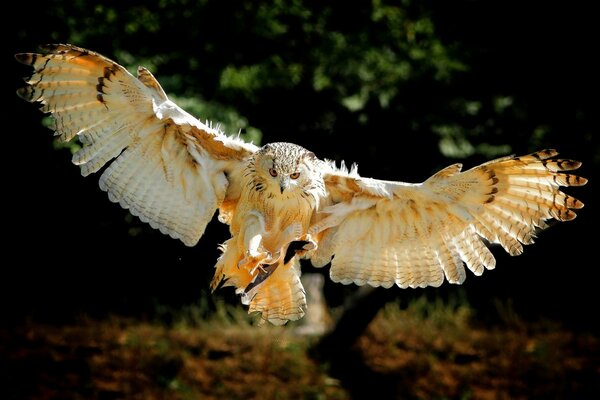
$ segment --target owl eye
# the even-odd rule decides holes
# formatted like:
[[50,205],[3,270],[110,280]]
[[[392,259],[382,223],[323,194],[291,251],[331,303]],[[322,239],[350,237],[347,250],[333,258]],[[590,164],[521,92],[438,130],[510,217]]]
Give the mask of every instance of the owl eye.
[[274,168],[270,168],[269,170],[269,174],[273,177],[277,177],[278,173],[277,172]]
[[296,172],[294,173],[293,173],[289,175],[292,180],[296,180],[300,175],[300,172]]

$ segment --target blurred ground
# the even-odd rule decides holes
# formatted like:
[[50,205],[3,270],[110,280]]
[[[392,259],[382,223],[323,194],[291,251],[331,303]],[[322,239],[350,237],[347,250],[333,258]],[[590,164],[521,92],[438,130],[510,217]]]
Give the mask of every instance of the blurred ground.
[[310,347],[319,339],[294,335],[294,328],[256,327],[244,322],[197,321],[195,325],[177,323],[168,328],[158,323],[142,322],[122,317],[113,317],[98,321],[83,319],[66,327],[29,322],[15,329],[0,328],[0,398],[5,399],[297,399],[336,399],[361,398],[367,394],[383,393],[388,397],[406,399],[589,399],[596,398],[600,392],[600,339],[590,334],[573,332],[553,323],[527,324],[515,317],[501,326],[485,329],[477,326],[468,307],[462,305],[428,304],[423,299],[402,310],[393,303],[382,310],[352,351],[364,366],[350,391],[328,372],[328,366],[310,358]]

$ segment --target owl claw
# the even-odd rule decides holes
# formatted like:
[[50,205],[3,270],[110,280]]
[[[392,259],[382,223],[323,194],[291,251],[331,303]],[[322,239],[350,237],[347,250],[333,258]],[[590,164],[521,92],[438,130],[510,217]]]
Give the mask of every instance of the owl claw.
[[288,244],[284,258],[284,265],[288,263],[291,259],[297,256],[302,258],[308,251],[314,251],[318,247],[317,243],[313,240],[311,236],[307,234],[302,236],[298,239],[294,240]]
[[297,251],[296,253],[301,256],[308,252],[309,251],[316,250],[318,246],[316,242],[313,240],[311,234],[307,234],[302,236],[297,240],[304,242],[306,242],[302,247],[302,249]]
[[238,268],[244,268],[249,270],[253,276],[259,267],[260,269],[262,265],[270,265],[276,263],[279,258],[279,252],[276,253],[275,258],[272,253],[267,251],[252,254],[249,250],[243,259],[238,262]]
[[266,269],[265,269],[263,264],[257,264],[252,270],[251,268],[250,274],[253,275],[257,274],[257,270],[259,270],[261,272],[266,274],[267,273]]
[[317,247],[317,243],[311,240],[309,241],[307,241],[307,242],[302,248],[307,251],[315,250]]
[[247,299],[248,294],[259,285],[262,283],[278,268],[279,264],[273,264],[269,265],[259,265],[254,269],[258,271],[248,286],[244,289],[243,294],[243,299],[245,298]]

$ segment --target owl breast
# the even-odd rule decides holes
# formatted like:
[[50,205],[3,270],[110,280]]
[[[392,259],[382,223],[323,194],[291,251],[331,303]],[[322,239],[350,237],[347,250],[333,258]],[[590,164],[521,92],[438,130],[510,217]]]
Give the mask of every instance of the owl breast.
[[301,230],[297,236],[299,236],[307,233],[310,221],[314,211],[315,205],[311,202],[309,198],[301,197],[294,199],[289,199],[276,203],[272,208],[267,205],[265,212],[267,227],[267,231],[277,235],[277,231],[283,231],[295,224],[299,224]]
[[273,253],[277,252],[276,244],[279,240],[281,234],[290,232],[289,229],[294,229],[296,238],[307,233],[311,218],[315,210],[316,204],[312,196],[292,195],[285,196],[270,195],[264,192],[258,192],[255,201],[250,202],[259,213],[264,217],[265,227],[265,234],[263,238],[263,247],[268,251]]
[[281,236],[289,236],[292,232],[295,239],[307,233],[312,216],[318,204],[317,200],[318,196],[305,192],[298,188],[281,193],[278,187],[266,183],[249,174],[247,174],[242,185],[242,191],[231,227],[231,232],[233,236],[245,231],[248,216],[259,215],[264,225],[262,248],[274,254],[279,250],[277,246],[281,245]]

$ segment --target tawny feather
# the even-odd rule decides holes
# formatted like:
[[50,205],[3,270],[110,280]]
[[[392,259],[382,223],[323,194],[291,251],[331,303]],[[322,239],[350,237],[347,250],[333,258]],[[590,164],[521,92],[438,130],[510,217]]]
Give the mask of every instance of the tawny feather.
[[[574,210],[584,207],[582,202],[560,191],[560,186],[579,186],[588,182],[583,178],[563,172],[578,169],[581,163],[572,160],[550,159],[558,154],[552,149],[521,157],[506,157],[483,164],[460,174],[460,165],[454,165],[442,170],[420,185],[385,182],[384,187],[368,192],[369,180],[362,183],[367,189],[355,193],[353,198],[362,197],[371,201],[371,208],[350,211],[340,209],[345,216],[335,233],[331,276],[334,281],[387,287],[393,284],[403,287],[439,286],[445,277],[451,283],[462,283],[466,277],[463,263],[477,275],[495,267],[495,260],[481,239],[499,244],[511,255],[522,254],[524,245],[533,243],[537,229],[545,228],[547,219],[566,221],[576,217]],[[343,174],[334,171],[330,178],[325,177],[328,190],[344,203],[345,192],[352,191],[348,182],[358,185],[356,176],[342,178]],[[334,220],[339,213],[337,205],[328,210]],[[393,193],[393,200],[387,199],[387,193]]]
[[259,286],[247,293],[243,294],[242,301],[249,306],[249,312],[260,312],[262,321],[268,321],[275,325],[281,325],[290,320],[298,320],[304,316],[306,307],[306,296],[300,280],[300,265],[297,259],[293,258],[288,264],[279,266],[268,279]]
[[136,78],[120,65],[97,53],[73,46],[60,44],[43,46],[44,54],[25,53],[16,55],[17,60],[34,68],[17,94],[27,101],[39,103],[42,111],[53,114],[55,133],[62,142],[77,138],[83,146],[72,158],[84,176],[101,171],[100,186],[112,200],[155,228],[191,246],[197,243],[216,210],[220,210],[219,220],[230,225],[231,238],[222,246],[223,253],[216,264],[211,287],[233,286],[251,312],[259,312],[263,321],[280,324],[303,317],[307,304],[300,278],[300,257],[310,258],[315,266],[324,267],[332,258],[331,279],[346,284],[410,287],[440,286],[445,279],[460,285],[466,278],[465,266],[477,276],[497,265],[487,243],[499,243],[510,255],[522,254],[525,245],[533,243],[538,230],[548,227],[547,220],[570,221],[584,204],[559,189],[564,186],[583,186],[587,180],[567,172],[579,169],[581,162],[557,158],[556,150],[545,150],[521,157],[510,156],[496,159],[461,173],[462,164],[449,165],[419,185],[360,177],[354,164],[350,170],[317,159],[312,152],[292,143],[271,143],[260,148],[224,134],[197,120],[172,102],[149,70],[139,66]]
[[[111,200],[119,203],[153,227],[189,245],[194,245],[199,239],[217,207],[226,195],[225,173],[239,167],[237,162],[231,165],[219,159],[219,153],[226,151],[240,159],[256,150],[254,146],[234,141],[201,123],[169,101],[161,87],[147,69],[138,69],[139,77],[135,78],[120,65],[96,53],[69,45],[49,45],[44,47],[48,54],[18,54],[17,60],[34,68],[34,72],[25,82],[29,84],[17,93],[27,101],[42,103],[41,111],[53,113],[55,133],[65,142],[77,136],[84,147],[73,156],[73,163],[80,166],[84,176],[98,171],[115,159],[101,176],[100,187],[108,193]],[[191,151],[202,146],[216,149],[214,157],[203,151]]]

